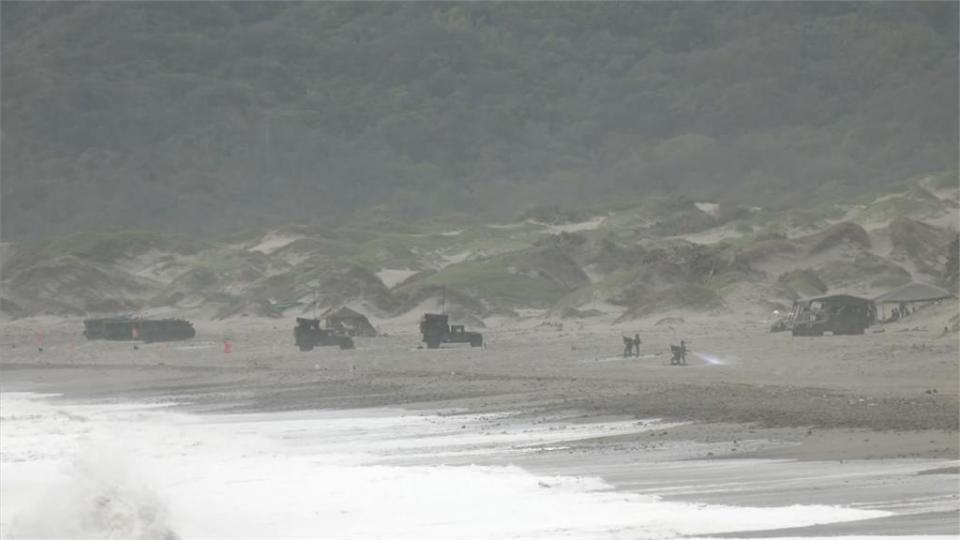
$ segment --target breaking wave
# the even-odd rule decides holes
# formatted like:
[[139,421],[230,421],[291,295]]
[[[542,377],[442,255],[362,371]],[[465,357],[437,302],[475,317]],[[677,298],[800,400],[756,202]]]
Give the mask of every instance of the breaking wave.
[[100,451],[90,451],[71,464],[63,483],[52,487],[36,505],[23,511],[11,521],[7,537],[13,540],[33,538],[95,538],[113,540],[179,540],[179,536],[170,526],[166,507],[152,489],[133,474],[125,460],[114,452]]

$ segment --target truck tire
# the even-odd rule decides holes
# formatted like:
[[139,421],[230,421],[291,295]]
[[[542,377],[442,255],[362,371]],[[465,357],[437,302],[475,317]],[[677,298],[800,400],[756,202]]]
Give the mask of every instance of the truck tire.
[[429,340],[425,343],[427,343],[427,348],[430,349],[435,349],[439,348],[440,342],[438,341],[433,340]]
[[300,351],[305,352],[310,351],[314,348],[313,345],[307,344],[299,344],[298,347]]
[[340,338],[338,345],[341,350],[348,350],[354,348],[354,343],[352,339],[348,337]]
[[481,347],[483,342],[482,337],[478,337],[476,338],[471,338],[470,343],[471,347]]

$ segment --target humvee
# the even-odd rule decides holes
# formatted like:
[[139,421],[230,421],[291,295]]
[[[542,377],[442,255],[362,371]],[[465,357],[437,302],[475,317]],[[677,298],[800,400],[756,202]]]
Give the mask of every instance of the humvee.
[[90,319],[84,320],[84,335],[88,340],[99,339],[122,341],[143,341],[148,343],[152,342],[173,341],[192,339],[196,334],[195,330],[190,322],[182,319],[170,319],[150,320],[125,317],[116,317],[114,318]]
[[295,343],[298,347],[300,351],[309,351],[318,346],[338,346],[341,350],[354,349],[354,340],[349,336],[332,329],[320,327],[320,319],[314,319],[296,318],[297,324],[294,330]]
[[864,334],[865,330],[875,318],[875,308],[871,300],[847,295],[832,295],[823,297],[795,301],[791,315],[793,336],[821,336],[826,332],[830,332],[834,335],[855,335]]
[[473,347],[480,347],[483,343],[482,333],[466,331],[464,325],[448,325],[448,314],[424,314],[424,316],[420,323],[420,329],[422,336],[422,341],[426,343],[428,349],[437,349],[441,343],[468,343]]

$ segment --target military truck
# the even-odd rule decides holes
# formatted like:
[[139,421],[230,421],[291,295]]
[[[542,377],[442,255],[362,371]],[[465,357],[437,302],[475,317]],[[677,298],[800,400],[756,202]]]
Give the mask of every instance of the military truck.
[[89,340],[99,339],[119,341],[142,341],[148,343],[152,342],[175,341],[191,339],[196,336],[195,330],[190,322],[182,319],[168,319],[152,320],[129,317],[116,317],[112,318],[88,319],[83,321],[84,327],[84,336]]
[[792,322],[791,327],[793,336],[822,336],[826,332],[830,332],[834,335],[853,335],[864,334],[865,330],[875,319],[876,310],[872,300],[841,294],[795,301],[790,318]]
[[422,336],[422,341],[426,344],[428,349],[437,349],[441,343],[468,343],[473,347],[480,347],[483,343],[482,334],[475,332],[468,332],[463,325],[448,325],[448,314],[424,314],[420,324],[420,329]]
[[354,342],[351,337],[334,329],[320,327],[321,319],[316,319],[296,318],[297,324],[294,330],[295,343],[300,351],[309,351],[318,346],[338,346],[341,350],[354,349]]

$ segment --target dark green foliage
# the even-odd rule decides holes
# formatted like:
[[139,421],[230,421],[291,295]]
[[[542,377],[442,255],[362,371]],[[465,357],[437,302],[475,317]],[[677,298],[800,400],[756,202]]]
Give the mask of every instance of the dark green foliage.
[[661,289],[651,290],[638,297],[635,301],[617,320],[619,322],[633,319],[671,309],[679,309],[693,311],[704,311],[718,308],[723,306],[723,302],[720,296],[710,288],[694,284],[676,285]]
[[462,320],[468,315],[474,319],[488,315],[490,310],[482,301],[458,290],[444,286],[431,284],[424,281],[417,283],[412,283],[397,289],[395,296],[403,312],[416,308],[423,302],[429,299],[437,299],[442,298],[445,303],[444,308],[450,313],[454,320]]
[[800,269],[781,274],[778,278],[778,283],[786,287],[793,298],[807,297],[811,297],[824,294],[828,289],[827,285],[823,282],[814,270],[810,269]]
[[796,252],[798,249],[795,241],[789,239],[782,235],[774,234],[764,234],[759,236],[752,242],[742,248],[739,252],[739,256],[744,260],[748,262],[759,262],[768,258]]
[[933,177],[932,185],[939,189],[956,189],[960,188],[960,175],[957,170],[952,170],[939,173]]
[[943,275],[943,283],[950,287],[954,291],[957,289],[958,281],[960,281],[960,235],[954,235],[954,239],[950,243],[948,247],[948,252]]
[[[957,3],[511,3],[4,2],[2,22],[2,221],[4,238],[18,240],[80,230],[115,230],[121,227],[228,234],[285,223],[341,220],[359,209],[378,207],[399,221],[446,211],[512,217],[532,205],[575,205],[660,192],[751,204],[803,204],[925,173],[955,169],[957,160]],[[682,222],[670,226],[695,229],[703,224]]]
[[[735,251],[724,245],[710,246],[682,243],[672,247],[654,249],[645,253],[637,265],[633,279],[608,300],[612,303],[628,307],[654,305],[661,307],[667,306],[696,305],[703,299],[703,306],[712,306],[715,299],[719,299],[718,290],[725,286],[744,280],[753,274],[751,268]],[[683,290],[689,286],[691,290]]]
[[516,221],[521,221],[530,220],[546,224],[560,224],[571,223],[585,220],[589,217],[574,211],[561,209],[559,205],[542,206],[538,205],[523,211],[516,217]]
[[559,317],[562,319],[584,319],[603,315],[603,312],[593,309],[580,310],[572,307],[566,307],[559,311]]
[[573,250],[588,243],[588,239],[583,235],[575,233],[561,232],[560,234],[547,236],[535,242],[534,246],[548,248],[555,248],[561,250]]
[[822,252],[838,246],[845,246],[863,249],[869,249],[872,245],[868,234],[862,227],[854,223],[847,222],[843,222],[832,226],[821,233],[814,234],[807,239],[810,244],[809,253],[814,254]]
[[907,259],[913,262],[917,269],[932,276],[941,277],[944,261],[949,255],[949,246],[953,236],[950,231],[939,229],[930,225],[905,217],[898,217],[889,224],[890,237],[894,255],[903,255]]
[[183,255],[193,254],[209,245],[189,237],[176,235],[166,235],[143,231],[126,231],[100,234],[82,233],[70,234],[62,237],[23,246],[16,257],[8,257],[3,261],[2,274],[4,278],[11,277],[19,271],[48,258],[64,255],[70,255],[89,262],[101,264],[110,264],[124,258],[140,255],[151,250],[155,250]]
[[104,265],[73,255],[63,255],[48,258],[12,274],[5,284],[6,288],[17,293],[17,299],[25,301],[20,305],[14,305],[33,313],[81,314],[85,313],[131,311],[142,307],[144,299],[154,293],[155,283],[129,274],[109,265]]
[[618,242],[611,236],[607,236],[593,242],[592,249],[583,263],[594,265],[599,272],[608,273],[638,267],[645,255],[645,251],[637,246],[625,245]]
[[875,287],[891,288],[903,285],[910,282],[911,274],[898,265],[888,260],[868,252],[864,252],[855,256],[852,260],[848,258],[832,260],[823,266],[818,273],[821,278],[829,287],[834,288],[865,284]]

